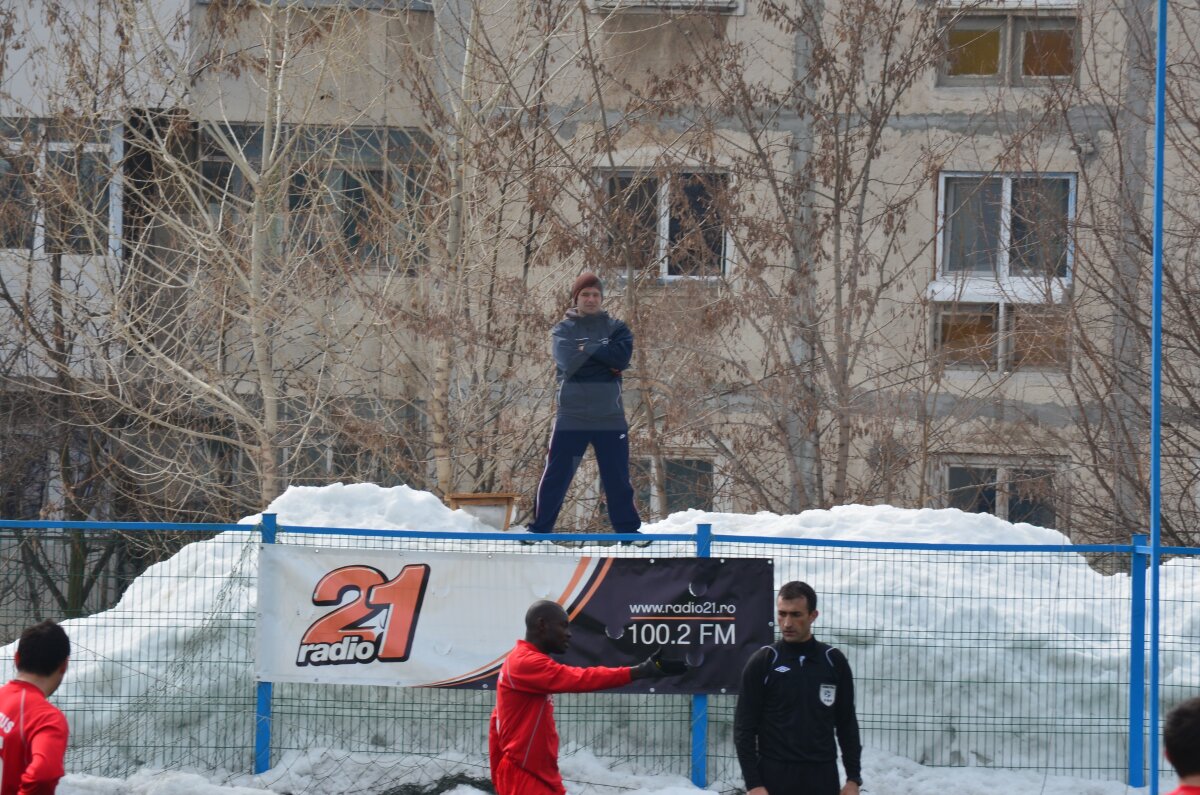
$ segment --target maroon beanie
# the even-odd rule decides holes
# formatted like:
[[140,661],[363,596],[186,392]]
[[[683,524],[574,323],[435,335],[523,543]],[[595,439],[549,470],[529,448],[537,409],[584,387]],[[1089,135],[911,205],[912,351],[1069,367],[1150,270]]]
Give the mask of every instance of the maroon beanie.
[[601,282],[598,276],[592,272],[588,271],[584,271],[575,280],[572,286],[571,295],[571,306],[577,305],[578,296],[581,291],[590,287],[595,287],[602,290]]

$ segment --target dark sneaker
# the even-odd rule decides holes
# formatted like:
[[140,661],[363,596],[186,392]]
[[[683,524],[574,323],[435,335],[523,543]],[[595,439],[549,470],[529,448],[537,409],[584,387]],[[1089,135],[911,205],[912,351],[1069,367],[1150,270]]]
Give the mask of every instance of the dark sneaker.
[[[626,540],[619,541],[620,545],[632,546],[642,548],[649,546],[652,542],[652,539],[645,538],[647,539],[639,539],[630,541]],[[628,534],[641,535],[640,531],[635,530]]]
[[519,539],[519,543],[523,545],[531,545],[547,543],[551,543],[549,539],[539,538],[537,536],[545,534],[537,531],[526,531],[530,538],[525,538]]

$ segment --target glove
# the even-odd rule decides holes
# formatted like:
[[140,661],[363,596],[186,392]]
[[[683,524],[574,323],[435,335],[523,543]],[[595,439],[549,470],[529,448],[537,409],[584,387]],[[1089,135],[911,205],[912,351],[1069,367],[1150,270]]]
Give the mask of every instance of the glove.
[[643,662],[631,668],[631,679],[653,678],[682,675],[688,671],[689,667],[684,660],[669,660],[662,657],[661,647]]

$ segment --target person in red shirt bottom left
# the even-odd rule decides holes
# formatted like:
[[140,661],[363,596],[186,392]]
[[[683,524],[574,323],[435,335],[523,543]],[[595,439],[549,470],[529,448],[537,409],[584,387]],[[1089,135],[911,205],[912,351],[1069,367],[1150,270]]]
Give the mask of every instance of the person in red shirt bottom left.
[[0,689],[0,795],[52,795],[64,773],[64,759],[68,738],[68,723],[62,712],[46,700],[59,688],[67,669],[70,645],[66,632],[53,621],[43,621],[24,630],[19,640],[14,660],[18,675]]

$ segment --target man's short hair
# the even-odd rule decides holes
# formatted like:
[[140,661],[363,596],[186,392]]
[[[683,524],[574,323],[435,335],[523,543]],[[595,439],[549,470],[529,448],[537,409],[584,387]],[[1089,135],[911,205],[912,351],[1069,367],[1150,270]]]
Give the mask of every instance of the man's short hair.
[[1165,720],[1163,733],[1166,756],[1180,777],[1184,777],[1200,774],[1200,697],[1195,697],[1181,703],[1169,712]]
[[815,610],[817,606],[817,596],[815,591],[811,586],[804,582],[800,581],[791,581],[783,585],[780,589],[777,598],[788,601],[802,598],[806,599],[809,611]]
[[53,674],[70,655],[70,643],[66,633],[61,626],[50,620],[46,620],[25,629],[18,640],[17,653],[19,658],[18,671],[37,675],[46,676]]

